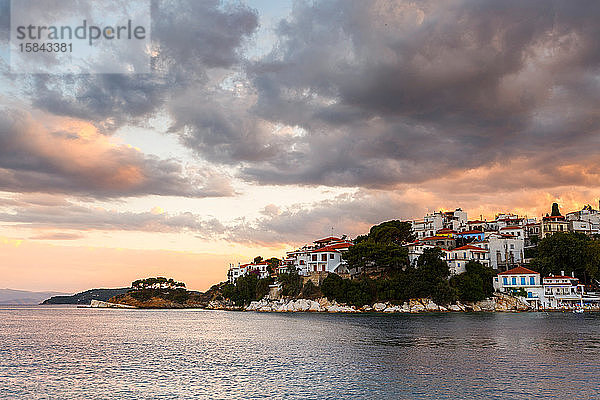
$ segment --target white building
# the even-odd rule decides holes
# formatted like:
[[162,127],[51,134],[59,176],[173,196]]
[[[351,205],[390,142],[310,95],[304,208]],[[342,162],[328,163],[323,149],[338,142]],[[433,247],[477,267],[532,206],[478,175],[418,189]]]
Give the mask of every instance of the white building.
[[582,210],[566,214],[566,219],[569,223],[569,229],[576,232],[580,232],[588,234],[600,234],[600,211],[594,209],[588,205],[582,208]]
[[236,266],[231,264],[227,274],[229,282],[233,284],[239,277],[254,273],[260,279],[269,277],[268,266],[268,261],[261,261],[263,262],[255,263],[239,264]]
[[499,234],[500,233],[491,232],[486,234],[486,239],[481,242],[475,242],[471,244],[489,250],[489,254],[490,266],[494,269],[505,271],[523,263],[524,257],[524,238],[511,235]]
[[306,276],[314,272],[325,272],[347,273],[346,263],[342,257],[342,253],[354,244],[344,238],[346,236],[340,237],[331,236],[314,241],[313,244],[306,245],[299,249],[287,253],[283,261],[283,265],[297,270],[300,275]]
[[524,238],[525,236],[525,231],[524,227],[520,226],[507,226],[499,229],[499,233],[503,235],[509,235],[514,236],[518,238]]
[[412,266],[416,266],[418,258],[424,253],[424,250],[429,249],[435,248],[436,246],[431,244],[425,243],[418,240],[414,242],[407,245],[408,253],[409,264]]
[[475,261],[489,267],[489,255],[488,250],[472,245],[466,245],[461,247],[450,250],[444,250],[445,258],[450,270],[450,275],[455,275],[460,274],[466,271],[465,268],[466,264],[470,261]]
[[495,290],[503,293],[518,294],[523,294],[523,296],[531,306],[538,308],[541,306],[543,298],[543,289],[539,273],[523,267],[518,267],[499,273],[494,279],[493,285]]
[[315,272],[346,273],[352,272],[348,270],[347,262],[342,257],[343,252],[347,251],[353,245],[351,242],[345,241],[346,242],[335,243],[313,250],[310,255],[310,259],[308,262],[308,272]]
[[[561,276],[551,276],[543,278],[543,290],[542,307],[554,309],[563,308],[572,308],[578,306],[583,306],[585,296],[584,289],[584,285],[578,283],[578,279],[573,276],[569,277],[564,275],[563,271]],[[590,302],[589,298],[585,301]]]
[[449,211],[445,212],[441,211],[426,215],[422,220],[417,220],[411,221],[411,227],[417,239],[434,236],[438,230],[446,228],[459,232],[467,229],[467,213],[458,208],[454,211]]
[[569,309],[585,306],[592,303],[596,307],[600,302],[600,298],[585,293],[584,289],[584,285],[579,284],[578,279],[573,276],[565,276],[564,272],[559,276],[553,276],[545,277],[540,282],[540,274],[536,272],[523,267],[518,267],[507,271],[499,273],[494,279],[493,285],[495,290],[501,292],[521,296],[532,306],[537,309],[560,309],[564,308]]

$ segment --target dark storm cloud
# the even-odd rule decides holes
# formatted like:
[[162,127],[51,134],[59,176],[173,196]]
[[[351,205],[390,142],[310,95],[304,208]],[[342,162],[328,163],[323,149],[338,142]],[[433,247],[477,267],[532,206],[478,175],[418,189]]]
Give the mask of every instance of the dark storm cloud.
[[[257,101],[252,111],[265,120],[302,127],[306,132],[276,154],[246,165],[241,175],[247,179],[278,184],[315,184],[384,187],[405,183],[420,183],[440,176],[524,157],[554,159],[554,167],[574,162],[583,155],[597,164],[593,157],[598,139],[598,122],[600,35],[600,3],[589,1],[562,2],[556,1],[453,1],[449,2],[337,1],[320,1],[312,3],[297,3],[291,16],[279,25],[280,41],[271,54],[249,66],[248,71],[257,92]],[[540,164],[530,163],[526,168],[539,168]]]
[[[533,185],[559,186],[577,178],[578,184],[588,183],[600,164],[595,151],[599,142],[600,60],[600,3],[593,1],[456,1],[436,2],[326,0],[296,3],[290,16],[277,25],[278,40],[271,53],[250,62],[241,51],[259,24],[255,12],[243,6],[223,7],[219,1],[191,1],[179,2],[153,2],[154,73],[149,75],[36,76],[28,87],[35,105],[56,114],[88,118],[107,132],[125,123],[141,122],[160,110],[173,119],[171,130],[201,158],[216,164],[238,167],[241,179],[268,184],[296,184],[388,188],[406,184],[418,184],[487,167],[504,166],[512,179],[518,179],[520,170],[534,170],[528,176]],[[583,160],[591,173],[578,178],[572,167]],[[480,182],[480,190],[494,190],[497,181]],[[223,85],[220,78],[235,73],[238,77]],[[508,167],[515,158],[519,160],[519,170]]]

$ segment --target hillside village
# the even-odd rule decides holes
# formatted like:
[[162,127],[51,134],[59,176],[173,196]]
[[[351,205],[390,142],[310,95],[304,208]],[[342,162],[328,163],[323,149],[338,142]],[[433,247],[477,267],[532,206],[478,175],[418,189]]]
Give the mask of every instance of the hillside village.
[[[503,213],[499,214],[491,221],[481,219],[469,220],[466,212],[459,208],[452,211],[442,211],[431,213],[418,220],[402,221],[410,227],[410,240],[404,240],[401,244],[407,258],[404,270],[408,267],[418,269],[418,261],[425,254],[440,250],[439,256],[447,265],[449,272],[448,279],[465,274],[468,264],[474,262],[494,270],[493,289],[498,293],[506,293],[520,297],[533,309],[550,309],[596,307],[600,306],[600,298],[593,292],[599,281],[580,282],[572,270],[568,275],[564,271],[543,276],[537,271],[530,269],[531,257],[540,241],[557,233],[574,233],[597,239],[600,235],[600,212],[589,205],[578,211],[561,214],[558,205],[554,202],[551,212],[538,219]],[[376,262],[366,263],[367,267],[348,262],[348,250],[358,243],[361,237],[351,240],[344,236],[328,236],[289,252],[281,259],[263,260],[259,257],[248,264],[229,265],[228,282],[234,285],[239,277],[255,274],[259,279],[273,278],[275,283],[278,276],[288,273],[296,273],[306,281],[310,280],[317,286],[331,273],[347,279],[357,279],[369,270],[377,269]]]

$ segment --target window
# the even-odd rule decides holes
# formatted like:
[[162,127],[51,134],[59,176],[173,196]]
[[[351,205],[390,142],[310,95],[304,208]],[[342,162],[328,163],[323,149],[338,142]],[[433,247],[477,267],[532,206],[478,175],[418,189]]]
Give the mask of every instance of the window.
[[312,255],[312,261],[317,261],[317,255]]
[[334,259],[335,258],[335,254],[331,253],[330,255],[330,259]]
[[321,260],[323,261],[327,261],[327,254],[322,254]]
[[535,285],[535,277],[530,277],[530,285]]
[[514,244],[510,244],[510,249],[514,249]]
[[526,279],[525,277],[521,277],[521,285],[524,285],[522,286],[526,285]]
[[300,260],[300,265],[305,265],[305,261],[304,260]]
[[512,277],[511,284],[513,285],[517,285],[517,279],[516,277]]

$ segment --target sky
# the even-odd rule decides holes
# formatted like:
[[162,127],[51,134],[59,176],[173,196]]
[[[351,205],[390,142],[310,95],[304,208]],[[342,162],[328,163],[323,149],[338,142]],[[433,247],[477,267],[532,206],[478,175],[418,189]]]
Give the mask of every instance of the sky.
[[245,262],[257,255],[281,257],[289,249],[332,233],[353,237],[388,219],[417,219],[429,212],[463,207],[471,218],[492,218],[501,211],[540,218],[555,201],[567,212],[589,203],[597,208],[600,197],[600,108],[600,3],[593,1],[368,1],[355,0],[275,1],[152,0],[151,74],[11,74],[7,52],[10,34],[10,1],[0,1],[0,288],[73,292],[96,287],[122,287],[146,276],[167,276],[186,283],[190,289],[204,290],[225,279],[229,263]]

